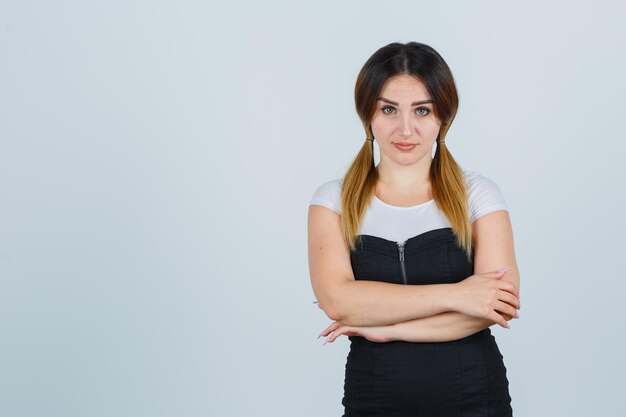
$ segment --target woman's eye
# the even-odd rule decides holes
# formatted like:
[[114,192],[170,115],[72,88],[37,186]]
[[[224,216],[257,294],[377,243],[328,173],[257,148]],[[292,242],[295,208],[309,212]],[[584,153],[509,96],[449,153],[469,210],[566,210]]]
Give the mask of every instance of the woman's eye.
[[[424,107],[421,107],[416,109],[417,112],[423,111],[423,112],[417,114],[423,115],[423,116],[427,115],[432,111],[428,108]],[[390,114],[395,110],[393,107],[387,106],[381,109],[383,113]],[[385,111],[387,110],[392,110],[389,112]]]

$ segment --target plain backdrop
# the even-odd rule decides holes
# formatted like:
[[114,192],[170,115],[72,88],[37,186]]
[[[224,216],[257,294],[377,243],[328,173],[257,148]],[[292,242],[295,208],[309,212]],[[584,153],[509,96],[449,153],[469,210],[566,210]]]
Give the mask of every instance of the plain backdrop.
[[521,277],[521,315],[509,329],[491,327],[504,357],[516,417],[616,415],[623,410],[623,388],[626,384],[624,310],[625,155],[624,104],[626,71],[624,9],[620,2],[546,1],[507,2],[419,1],[214,2],[190,1],[0,1],[0,416],[341,416],[345,358],[350,344],[345,336],[324,347],[316,335],[331,322],[315,305],[308,269],[306,223],[309,198],[320,183],[342,176],[364,141],[364,131],[354,109],[354,84],[360,67],[379,48],[391,42],[421,41],[435,48],[451,66],[460,96],[459,112],[445,141],[462,168],[479,172],[497,182],[509,207]]

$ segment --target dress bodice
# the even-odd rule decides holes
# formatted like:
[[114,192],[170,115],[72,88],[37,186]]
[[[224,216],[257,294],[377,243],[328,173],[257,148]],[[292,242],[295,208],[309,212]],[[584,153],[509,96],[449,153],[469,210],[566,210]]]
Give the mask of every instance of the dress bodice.
[[457,283],[473,274],[473,258],[469,260],[464,251],[457,243],[451,227],[431,230],[412,237],[402,242],[392,241],[381,237],[362,234],[357,237],[356,248],[350,254],[355,280],[369,280],[403,284],[428,284]]

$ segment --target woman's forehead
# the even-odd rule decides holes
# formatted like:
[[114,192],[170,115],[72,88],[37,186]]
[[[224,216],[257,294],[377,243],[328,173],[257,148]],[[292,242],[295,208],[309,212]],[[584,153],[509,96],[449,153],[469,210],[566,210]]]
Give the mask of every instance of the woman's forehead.
[[390,78],[384,85],[379,96],[381,96],[389,100],[403,104],[412,104],[412,102],[424,100],[429,100],[430,96],[423,82],[414,77],[405,75]]

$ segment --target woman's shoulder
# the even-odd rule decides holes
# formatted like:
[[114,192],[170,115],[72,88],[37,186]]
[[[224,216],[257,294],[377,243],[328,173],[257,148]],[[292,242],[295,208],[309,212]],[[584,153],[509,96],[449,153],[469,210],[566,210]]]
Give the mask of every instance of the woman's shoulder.
[[328,180],[320,184],[315,190],[310,200],[309,205],[321,205],[331,209],[339,214],[341,213],[341,189],[343,181],[343,178],[335,178],[337,179]]
[[462,170],[468,187],[473,189],[483,187],[490,187],[497,186],[496,182],[489,177],[482,174],[481,172],[473,170]]
[[484,175],[480,172],[471,170],[464,170],[464,175],[467,187],[470,212],[470,222],[473,222],[484,215],[497,210],[508,210],[507,205],[502,192],[496,182],[489,177]]

